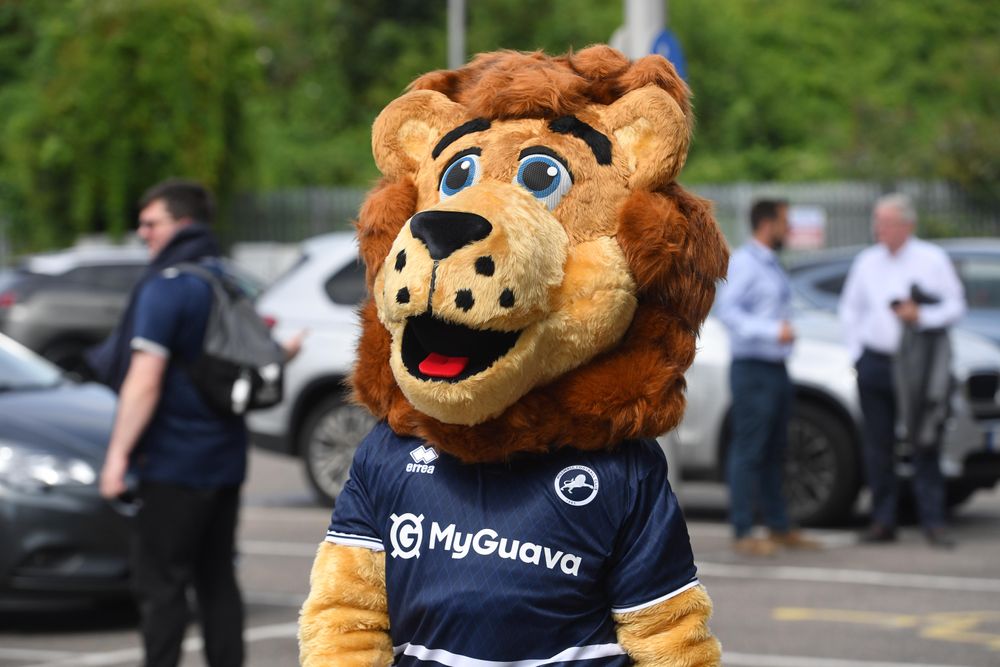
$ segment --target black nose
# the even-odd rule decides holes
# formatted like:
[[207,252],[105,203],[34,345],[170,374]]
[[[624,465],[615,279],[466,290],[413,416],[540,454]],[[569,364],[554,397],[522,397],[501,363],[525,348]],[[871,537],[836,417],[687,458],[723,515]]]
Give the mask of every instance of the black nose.
[[484,218],[474,213],[450,211],[432,211],[420,212],[412,217],[410,224],[411,233],[427,247],[433,260],[445,259],[461,247],[486,238],[492,230],[492,225]]

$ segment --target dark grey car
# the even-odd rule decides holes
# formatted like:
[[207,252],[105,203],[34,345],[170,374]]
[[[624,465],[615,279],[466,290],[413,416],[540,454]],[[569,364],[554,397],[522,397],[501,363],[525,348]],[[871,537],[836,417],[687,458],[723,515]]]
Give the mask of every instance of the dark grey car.
[[101,386],[67,381],[59,369],[7,337],[0,335],[0,601],[121,597],[128,593],[128,522],[99,496],[97,481],[112,426],[115,404],[113,393]]
[[[73,371],[80,377],[89,377],[90,373],[83,363],[83,351],[105,339],[123,315],[132,289],[144,273],[148,264],[148,250],[140,246],[82,246],[58,252],[28,257],[16,269],[0,273],[0,332],[9,336],[66,370]],[[227,259],[223,259],[229,274],[254,298],[264,289],[259,280]]]
[[6,274],[0,286],[0,332],[8,335],[67,370],[81,370],[82,350],[104,339],[115,325],[126,307],[129,292],[142,274],[148,261],[146,249],[137,247],[84,247],[28,258],[16,269]]

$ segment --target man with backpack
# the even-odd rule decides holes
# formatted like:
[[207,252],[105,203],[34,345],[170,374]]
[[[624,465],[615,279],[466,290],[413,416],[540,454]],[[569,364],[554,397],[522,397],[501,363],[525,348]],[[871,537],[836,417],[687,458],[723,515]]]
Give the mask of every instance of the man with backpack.
[[[113,501],[130,492],[125,479],[128,472],[137,479],[132,558],[134,590],[139,602],[146,667],[176,667],[189,615],[186,590],[192,585],[196,594],[207,662],[210,667],[233,667],[243,664],[243,608],[234,566],[240,487],[245,478],[248,440],[241,409],[227,410],[211,400],[195,369],[206,366],[204,346],[218,319],[224,274],[218,243],[209,229],[214,207],[210,193],[197,182],[170,179],[153,187],[140,199],[138,233],[149,249],[152,263],[135,288],[123,319],[108,341],[90,356],[91,365],[119,394],[118,409],[100,481],[101,495]],[[267,340],[280,363],[295,355],[301,343],[300,335],[281,348]]]

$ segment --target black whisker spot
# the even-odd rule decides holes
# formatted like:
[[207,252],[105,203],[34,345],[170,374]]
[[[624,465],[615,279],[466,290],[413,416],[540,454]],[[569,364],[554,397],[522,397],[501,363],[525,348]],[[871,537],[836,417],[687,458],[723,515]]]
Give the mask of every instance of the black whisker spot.
[[394,267],[397,272],[401,271],[405,267],[406,261],[406,257],[405,250],[400,250],[396,257],[395,263],[395,267]]
[[471,290],[463,289],[465,290],[460,290],[456,293],[455,302],[456,306],[464,311],[468,312],[474,306],[474,299]]
[[515,297],[513,292],[509,287],[503,290],[499,299],[499,303],[502,307],[506,308],[510,308],[514,306],[515,302]]
[[409,303],[410,299],[410,295],[408,289],[405,287],[400,289],[397,293],[396,297],[396,301],[400,304],[404,304]]
[[482,256],[477,259],[475,263],[475,269],[478,274],[488,277],[494,275],[495,269],[495,265],[491,256]]

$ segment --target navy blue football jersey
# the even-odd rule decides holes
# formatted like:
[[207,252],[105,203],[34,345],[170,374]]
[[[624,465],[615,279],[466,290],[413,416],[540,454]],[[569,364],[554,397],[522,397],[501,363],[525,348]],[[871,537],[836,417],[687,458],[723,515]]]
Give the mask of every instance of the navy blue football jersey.
[[465,464],[417,439],[397,436],[384,422],[377,425],[357,450],[349,479],[337,501],[326,541],[386,552],[386,582],[395,665],[437,667],[531,665],[559,667],[623,667],[632,663],[616,639],[612,613],[634,611],[659,603],[698,584],[686,523],[668,482],[666,461],[655,441],[627,441],[612,452],[585,452],[567,448],[542,456],[526,456],[505,464]]

